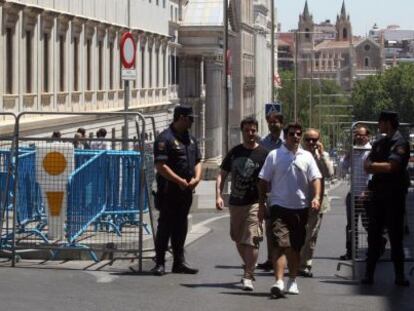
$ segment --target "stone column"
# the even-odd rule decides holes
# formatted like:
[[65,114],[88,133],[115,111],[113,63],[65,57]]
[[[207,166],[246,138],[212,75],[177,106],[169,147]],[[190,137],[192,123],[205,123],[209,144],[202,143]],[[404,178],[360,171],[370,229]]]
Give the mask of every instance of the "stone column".
[[223,121],[222,100],[223,98],[222,63],[217,62],[216,58],[205,58],[206,68],[206,94],[205,117],[205,158],[206,162],[220,163],[222,158],[222,151]]

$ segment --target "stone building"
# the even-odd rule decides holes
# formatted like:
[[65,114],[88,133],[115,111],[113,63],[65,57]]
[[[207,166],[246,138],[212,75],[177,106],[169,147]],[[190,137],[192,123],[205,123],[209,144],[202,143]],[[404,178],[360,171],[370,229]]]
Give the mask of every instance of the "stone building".
[[[195,131],[199,135],[206,162],[215,165],[220,162],[225,152],[222,138],[225,133],[225,120],[223,68],[223,1],[188,0],[182,7],[183,16],[179,29],[179,101],[192,105],[199,116]],[[240,120],[246,116],[253,115],[259,119],[265,132],[264,119],[264,104],[270,101],[270,79],[269,0],[229,0],[228,12],[229,22],[229,50],[227,58],[229,62],[229,67],[227,71],[229,78],[229,147],[233,146],[241,142],[240,127]]]
[[306,1],[303,13],[299,17],[297,41],[298,47],[298,69],[299,79],[304,78],[315,78],[335,80],[344,90],[349,91],[352,87],[354,81],[382,71],[384,61],[382,45],[369,38],[362,38],[353,36],[351,20],[346,11],[345,2],[343,2],[340,14],[337,15],[336,23],[334,27],[327,20],[325,23],[315,24],[311,15]]
[[[16,1],[1,0],[0,5],[0,13],[2,32],[0,39],[0,72],[0,106],[2,112],[41,111],[78,112],[89,111],[124,111],[124,87],[122,82],[119,44],[122,33],[131,31],[137,43],[136,79],[131,82],[131,95],[130,110],[143,112],[154,116],[161,128],[165,126],[170,118],[169,110],[178,98],[177,90],[176,53],[178,47],[175,26],[178,21],[178,1],[157,0],[149,1],[111,0],[24,0]],[[24,120],[26,128],[34,129],[42,126],[56,127],[74,121],[70,119],[56,121],[52,118],[43,117]]]

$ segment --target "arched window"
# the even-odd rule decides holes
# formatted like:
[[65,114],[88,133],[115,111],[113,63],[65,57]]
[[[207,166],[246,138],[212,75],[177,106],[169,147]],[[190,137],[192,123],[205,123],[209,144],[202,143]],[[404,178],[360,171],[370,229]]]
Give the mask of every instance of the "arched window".
[[310,30],[311,29],[307,28],[305,30],[305,38],[308,39],[310,38],[310,32],[309,34]]
[[347,28],[344,28],[343,31],[343,38],[344,40],[347,39],[348,35],[347,32]]
[[364,65],[365,67],[369,67],[370,66],[370,62],[369,57],[365,57],[364,61]]

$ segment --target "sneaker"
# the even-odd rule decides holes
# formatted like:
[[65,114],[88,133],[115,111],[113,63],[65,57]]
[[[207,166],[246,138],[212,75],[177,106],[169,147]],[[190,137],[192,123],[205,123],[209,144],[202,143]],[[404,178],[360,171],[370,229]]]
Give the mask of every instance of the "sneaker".
[[299,293],[299,291],[296,280],[294,279],[289,278],[288,283],[287,281],[286,293],[289,294],[294,295],[298,295]]
[[252,279],[246,278],[242,278],[242,289],[246,291],[252,291],[254,290],[253,281]]
[[283,280],[278,280],[270,289],[272,299],[273,298],[280,298],[285,296],[284,293],[284,284]]
[[299,275],[303,277],[312,278],[313,276],[313,272],[312,274],[311,269],[312,267],[310,266],[306,266],[306,268],[302,270],[299,271]]

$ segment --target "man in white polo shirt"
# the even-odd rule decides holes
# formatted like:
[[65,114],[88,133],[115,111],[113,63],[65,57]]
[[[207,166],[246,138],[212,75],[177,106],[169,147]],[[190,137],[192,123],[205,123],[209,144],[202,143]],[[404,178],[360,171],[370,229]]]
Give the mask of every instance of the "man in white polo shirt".
[[[297,123],[290,123],[285,130],[285,142],[281,148],[271,151],[267,157],[259,175],[259,209],[263,209],[267,199],[266,194],[270,182],[271,190],[269,199],[271,205],[269,209],[273,230],[272,235],[274,246],[272,259],[275,273],[276,282],[271,289],[272,296],[276,298],[284,296],[285,292],[289,294],[299,294],[296,278],[300,262],[300,251],[305,241],[308,212],[309,208],[319,210],[321,196],[321,174],[311,153],[299,147],[302,134],[302,126]],[[285,288],[283,279],[285,266],[284,254],[287,258],[289,271],[289,279]]]

